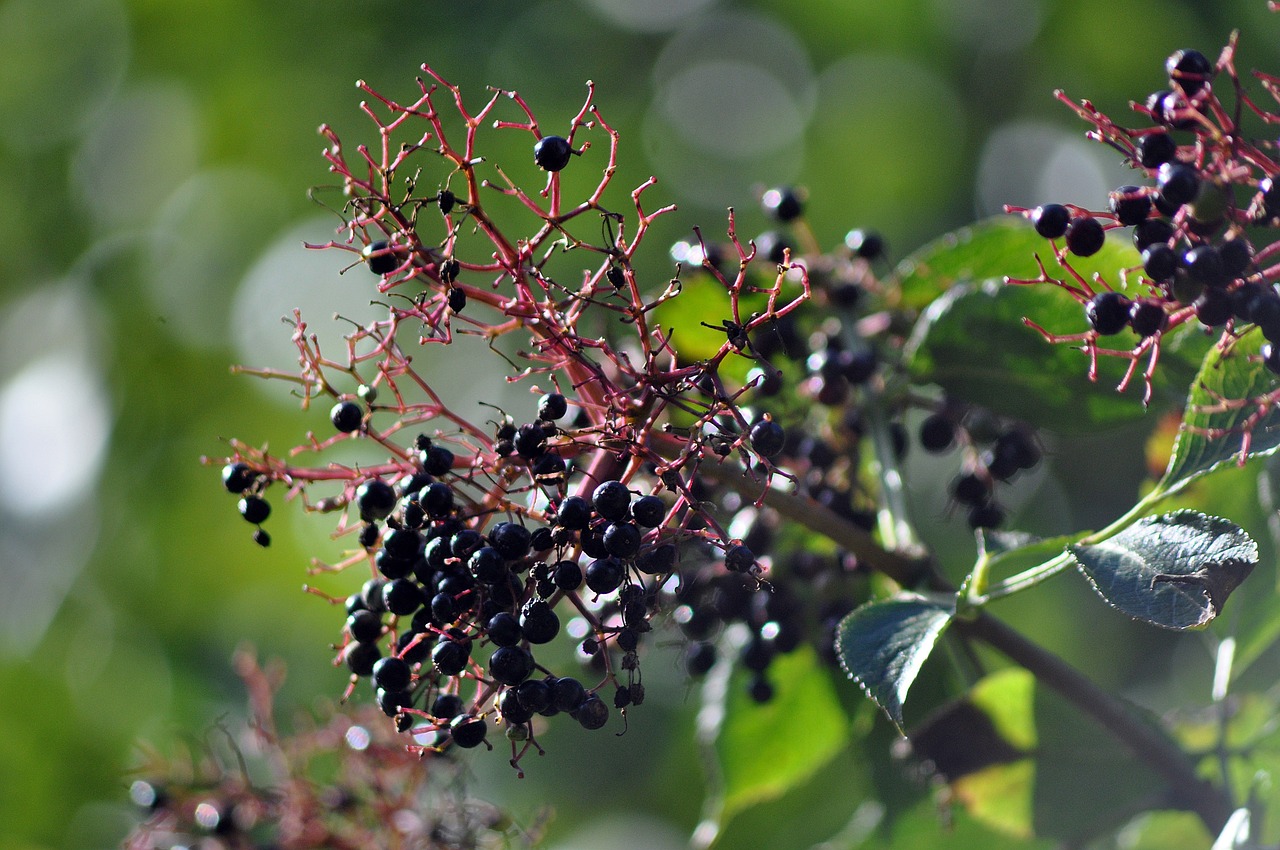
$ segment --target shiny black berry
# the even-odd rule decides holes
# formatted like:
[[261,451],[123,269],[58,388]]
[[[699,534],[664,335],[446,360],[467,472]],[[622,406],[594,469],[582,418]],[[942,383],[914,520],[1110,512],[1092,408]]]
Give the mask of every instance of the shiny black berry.
[[271,510],[269,503],[261,497],[250,495],[240,499],[238,505],[239,511],[246,521],[253,524],[259,524],[263,522],[269,517]]
[[528,651],[518,646],[504,646],[499,648],[491,655],[489,663],[489,674],[497,682],[508,685],[517,685],[527,679],[534,669],[534,660]]
[[450,722],[450,731],[452,739],[457,746],[468,749],[476,747],[483,743],[487,733],[487,724],[484,719],[467,715],[459,715]]
[[511,561],[522,559],[530,552],[532,540],[532,533],[524,526],[518,523],[505,521],[495,524],[490,530],[488,535],[493,549],[505,559]]
[[1280,376],[1280,346],[1270,341],[1263,343],[1260,349],[1260,353],[1263,362],[1267,369]]
[[434,649],[432,655],[433,663],[437,671],[446,676],[458,675],[465,668],[470,655],[470,644],[451,640],[442,640]]
[[790,187],[780,187],[766,191],[762,197],[762,208],[767,215],[779,222],[788,223],[800,217],[803,212],[803,203],[798,193]]
[[1128,226],[1135,225],[1148,217],[1152,206],[1150,197],[1139,187],[1130,185],[1125,185],[1111,192],[1109,198],[1109,208],[1121,225]]
[[1164,330],[1168,324],[1168,315],[1164,309],[1163,303],[1157,300],[1141,300],[1133,303],[1130,312],[1130,324],[1135,333],[1145,338]]
[[557,136],[545,136],[536,142],[534,149],[534,158],[537,165],[544,170],[550,172],[558,172],[566,167],[573,152],[569,143],[565,138]]
[[515,689],[509,689],[500,696],[496,703],[498,710],[507,726],[525,723],[532,719],[534,711],[523,704]]
[[420,586],[413,580],[406,578],[398,578],[388,582],[383,588],[383,598],[386,609],[393,614],[404,616],[413,614],[422,606],[424,599]]
[[1200,179],[1196,169],[1189,165],[1177,162],[1169,162],[1159,167],[1157,175],[1157,186],[1160,196],[1166,203],[1179,207],[1194,200],[1200,188]]
[[355,494],[355,501],[362,517],[367,523],[385,519],[394,511],[398,501],[394,488],[378,477],[362,482],[357,488]]
[[1167,244],[1174,235],[1175,231],[1170,223],[1161,219],[1152,219],[1146,220],[1135,226],[1133,235],[1134,245],[1139,251],[1143,251],[1150,246],[1158,244]]
[[628,560],[635,556],[639,549],[641,541],[641,532],[635,524],[627,522],[613,522],[606,527],[602,538],[604,547],[609,554],[619,559]]
[[625,572],[623,564],[611,556],[594,560],[588,566],[585,572],[586,585],[594,592],[598,594],[608,593],[616,589],[622,582]]
[[570,677],[563,677],[556,680],[551,686],[551,704],[556,710],[572,714],[576,711],[587,698],[586,690],[578,679]]
[[585,529],[591,520],[592,506],[584,499],[577,496],[570,496],[563,500],[557,509],[555,522],[558,527],[572,531]]
[[1226,286],[1229,281],[1221,255],[1218,249],[1211,245],[1197,245],[1186,252],[1183,257],[1183,264],[1192,280],[1207,287],[1219,288]]
[[1060,204],[1047,204],[1035,208],[1031,214],[1031,220],[1037,233],[1042,237],[1051,239],[1059,238],[1065,234],[1072,217],[1067,207]]
[[1241,237],[1225,241],[1218,247],[1226,276],[1231,279],[1241,276],[1248,268],[1252,262],[1252,248],[1247,239]]
[[771,458],[777,456],[785,446],[785,431],[777,422],[770,420],[760,420],[750,428],[749,436],[752,448],[764,457]]
[[454,694],[440,694],[433,702],[429,712],[432,717],[442,721],[448,721],[462,714],[464,710],[464,704],[460,697]]
[[857,256],[870,261],[878,259],[884,255],[886,248],[886,244],[882,236],[874,231],[859,229],[854,229],[847,233],[844,241],[847,248]]
[[1172,278],[1178,267],[1178,258],[1176,252],[1166,244],[1158,243],[1149,246],[1142,252],[1144,273],[1152,280],[1156,282],[1162,282]]
[[375,686],[389,692],[401,692],[407,690],[412,680],[410,665],[398,657],[390,656],[379,659],[372,667],[372,678]]
[[367,262],[371,272],[378,275],[389,274],[401,265],[401,261],[392,250],[388,250],[388,243],[382,239],[366,245],[362,250],[362,255]]
[[229,463],[222,469],[222,479],[225,489],[229,492],[238,494],[243,493],[253,485],[257,478],[257,473],[244,463]]
[[1226,324],[1233,316],[1232,300],[1224,289],[1206,289],[1194,302],[1196,316],[1203,324],[1209,327],[1216,327]]
[[520,625],[525,639],[534,644],[544,644],[553,640],[560,630],[560,622],[558,616],[547,602],[540,600],[535,600],[525,605],[520,618]]
[[363,412],[360,406],[353,401],[341,401],[334,405],[330,412],[330,419],[335,429],[343,433],[350,433],[360,429],[363,417]]
[[1119,292],[1106,291],[1097,294],[1085,305],[1086,316],[1093,329],[1100,335],[1114,335],[1123,330],[1128,323],[1131,301]]
[[1214,66],[1201,52],[1193,49],[1181,49],[1170,55],[1166,61],[1166,68],[1171,85],[1180,86],[1183,92],[1190,98],[1200,91],[1213,74]]
[[646,495],[635,500],[630,507],[630,515],[640,527],[651,528],[658,527],[664,520],[666,513],[666,507],[661,498],[654,495]]
[[592,495],[592,504],[598,514],[605,519],[612,521],[622,520],[627,516],[631,500],[631,494],[626,485],[619,481],[612,480],[604,482],[597,486]]
[[562,560],[555,565],[552,575],[552,579],[555,585],[560,589],[568,591],[575,590],[583,584],[583,573],[579,564],[572,560]]
[[1078,256],[1087,257],[1097,253],[1105,243],[1105,231],[1100,221],[1094,217],[1085,215],[1074,218],[1069,225],[1065,234],[1066,248],[1072,253]]
[[568,410],[568,404],[566,399],[561,393],[549,393],[541,397],[538,406],[538,418],[545,421],[556,421],[565,416]]
[[381,617],[373,612],[366,609],[361,609],[351,613],[346,620],[346,629],[354,641],[365,643],[372,643],[381,635],[382,625]]
[[1156,132],[1139,137],[1136,144],[1139,162],[1144,168],[1156,168],[1174,159],[1177,152],[1178,145],[1167,132]]
[[376,643],[354,642],[347,645],[343,651],[343,659],[351,673],[359,677],[369,676],[373,671],[375,665],[382,656],[379,648]]

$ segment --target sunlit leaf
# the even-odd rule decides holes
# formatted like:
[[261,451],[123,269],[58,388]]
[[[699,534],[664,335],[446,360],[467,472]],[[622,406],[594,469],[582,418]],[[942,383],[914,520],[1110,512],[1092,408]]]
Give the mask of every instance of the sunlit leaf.
[[748,697],[744,683],[726,695],[724,717],[714,744],[724,788],[720,819],[728,822],[736,813],[763,800],[777,798],[804,781],[843,749],[849,738],[849,722],[834,691],[833,682],[810,647],[805,646],[778,658],[769,666],[768,677],[775,695],[767,704],[757,704]]
[[904,705],[907,693],[924,663],[955,613],[954,602],[932,600],[917,596],[905,595],[886,601],[869,603],[857,609],[842,620],[837,630],[836,647],[843,668],[896,725],[902,726]]
[[1280,383],[1256,356],[1264,340],[1260,332],[1243,335],[1226,353],[1216,348],[1210,351],[1191,389],[1183,421],[1168,468],[1158,487],[1158,492],[1172,493],[1196,478],[1228,463],[1238,462],[1247,435],[1249,440],[1248,455],[1254,457],[1270,455],[1280,448],[1280,405],[1266,408],[1253,423],[1248,420],[1259,414],[1259,408],[1248,401],[1280,388]]
[[1243,530],[1229,521],[1188,510],[1142,519],[1107,540],[1088,546],[1072,546],[1070,550],[1095,588],[1109,604],[1132,617],[1174,630],[1203,626],[1219,614],[1229,595],[1248,575],[1258,561],[1257,545]]

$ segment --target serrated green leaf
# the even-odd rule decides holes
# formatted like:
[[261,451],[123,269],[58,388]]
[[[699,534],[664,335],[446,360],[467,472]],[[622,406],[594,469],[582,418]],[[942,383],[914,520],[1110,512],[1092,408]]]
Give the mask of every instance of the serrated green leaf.
[[1141,519],[1111,538],[1093,545],[1069,547],[1094,589],[1111,605],[1134,618],[1173,630],[1201,627],[1218,615],[1232,591],[1245,579],[1258,561],[1258,547],[1248,534],[1228,520],[1191,511],[1179,512]]
[[724,717],[714,743],[723,787],[720,822],[729,822],[737,813],[761,801],[778,798],[806,780],[844,748],[849,738],[849,725],[830,678],[812,649],[806,646],[774,659],[767,676],[774,688],[774,698],[762,705],[750,700],[743,681],[726,696]]
[[912,595],[904,595],[889,600],[863,605],[841,620],[836,635],[836,650],[843,668],[901,730],[903,722],[903,706],[908,692],[922,666],[955,614],[954,600],[940,601]]
[[1280,448],[1280,406],[1271,407],[1246,429],[1246,421],[1258,413],[1258,406],[1244,401],[1262,396],[1279,388],[1276,378],[1256,357],[1264,340],[1260,332],[1255,331],[1242,336],[1226,353],[1215,347],[1206,355],[1201,369],[1191,388],[1183,421],[1167,471],[1156,489],[1158,493],[1168,494],[1177,491],[1194,479],[1228,463],[1238,462],[1247,435],[1249,440],[1248,457],[1268,456]]

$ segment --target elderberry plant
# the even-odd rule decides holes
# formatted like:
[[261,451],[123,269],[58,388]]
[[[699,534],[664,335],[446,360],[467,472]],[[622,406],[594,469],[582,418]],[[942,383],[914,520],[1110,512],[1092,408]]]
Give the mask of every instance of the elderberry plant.
[[[1098,210],[1051,203],[953,234],[892,266],[884,239],[863,227],[826,249],[807,225],[804,191],[782,186],[761,193],[761,208],[777,229],[743,239],[731,209],[723,238],[694,228],[657,270],[639,262],[655,221],[675,208],[651,202],[656,178],[625,192],[614,185],[624,147],[598,107],[593,85],[575,116],[547,124],[516,91],[494,90],[477,102],[426,64],[414,100],[402,104],[361,83],[377,143],[349,148],[330,127],[320,128],[342,197],[335,239],[309,248],[346,253],[386,315],[351,330],[341,351],[324,351],[301,314],[291,319],[299,371],[240,370],[291,384],[304,405],[328,407],[331,429],[280,455],[238,440],[216,465],[261,546],[278,496],[334,518],[343,558],[313,564],[310,592],[335,606],[331,661],[349,678],[344,697],[377,705],[407,752],[427,760],[504,741],[515,771],[536,770],[541,734],[552,724],[621,731],[644,714],[643,666],[656,643],[680,641],[686,670],[712,702],[828,725],[825,741],[797,749],[801,779],[825,768],[845,746],[885,747],[885,741],[847,727],[862,703],[844,704],[830,671],[848,673],[908,743],[913,763],[953,791],[952,801],[999,832],[1082,842],[1141,811],[1184,810],[1238,847],[1262,834],[1256,774],[1268,729],[1251,745],[1229,748],[1232,652],[1245,643],[1252,661],[1273,641],[1275,617],[1254,617],[1243,634],[1220,631],[1211,709],[1220,722],[1211,748],[1189,744],[1191,725],[1137,711],[988,610],[1076,567],[1108,604],[1135,619],[1173,630],[1209,628],[1259,562],[1259,544],[1237,523],[1188,508],[1154,511],[1197,479],[1276,450],[1280,325],[1273,228],[1280,220],[1275,143],[1248,125],[1280,123],[1235,71],[1235,38],[1214,62],[1192,49],[1169,57],[1166,88],[1134,107],[1140,126],[1126,127],[1060,94],[1136,171]],[[1090,431],[1143,416],[1182,416],[1164,475],[1132,509],[1103,529],[1039,538],[1018,531],[1008,494],[1042,471],[1054,434]],[[467,335],[487,342],[511,382],[529,388],[529,405],[473,422],[433,385],[430,351]],[[918,450],[950,464],[946,521],[975,533],[977,560],[959,575],[914,519],[910,474]],[[706,845],[753,803],[777,794],[768,748],[750,771],[726,770],[696,840]],[[1125,793],[1099,783],[1053,738],[1062,734],[1110,738]],[[1034,810],[1028,768],[1069,801],[1088,793],[1102,812],[1087,823]],[[933,674],[929,711],[907,713],[906,694],[944,642],[957,650],[959,675]],[[384,459],[357,467],[324,459],[351,440],[374,446]],[[488,159],[494,133],[523,138],[531,155],[522,163]],[[1104,377],[1125,390],[1141,372],[1142,405],[1096,386]],[[588,191],[572,195],[568,175],[596,174]],[[1256,74],[1264,94],[1280,98],[1280,78]],[[1009,782],[1021,785],[1013,810],[1000,798]],[[551,647],[575,642],[578,668]],[[1111,232],[1132,228],[1133,250]]]

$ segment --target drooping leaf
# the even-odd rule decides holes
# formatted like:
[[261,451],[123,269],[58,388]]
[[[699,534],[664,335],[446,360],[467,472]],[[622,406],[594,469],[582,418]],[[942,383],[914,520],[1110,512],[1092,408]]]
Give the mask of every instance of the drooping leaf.
[[1249,441],[1248,457],[1268,456],[1280,448],[1280,405],[1269,407],[1259,414],[1259,408],[1250,401],[1280,388],[1280,382],[1256,356],[1264,340],[1260,332],[1244,334],[1226,353],[1215,347],[1206,355],[1202,367],[1191,388],[1183,422],[1166,472],[1156,491],[1165,494],[1177,491],[1191,481],[1227,463],[1238,462],[1246,437]]
[[913,595],[903,595],[896,598],[864,605],[844,618],[837,629],[836,650],[843,668],[900,729],[903,723],[903,707],[907,694],[919,671],[955,614],[954,600],[933,600]]
[[1229,595],[1245,579],[1258,561],[1257,543],[1231,521],[1190,511],[1181,511],[1161,516],[1143,518],[1109,539],[1093,545],[1073,546],[1069,549],[1096,590],[1110,605],[1135,618],[1170,629],[1187,629],[1205,625],[1219,614]]
[[778,798],[802,783],[840,752],[849,740],[849,722],[835,692],[833,682],[810,647],[805,646],[775,659],[769,669],[768,677],[775,695],[767,704],[756,704],[746,693],[745,682],[737,682],[725,696],[724,715],[714,742],[723,788],[720,822],[728,822],[739,812],[765,800]]

